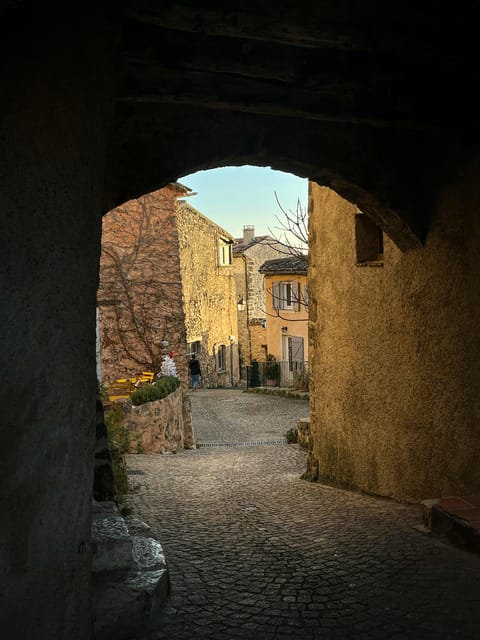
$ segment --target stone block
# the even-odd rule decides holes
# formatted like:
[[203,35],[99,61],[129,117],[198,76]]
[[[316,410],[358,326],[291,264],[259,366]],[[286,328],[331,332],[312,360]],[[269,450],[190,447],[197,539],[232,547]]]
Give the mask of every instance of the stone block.
[[132,550],[133,542],[123,517],[119,513],[114,503],[97,503],[93,510],[92,529],[92,572],[112,571],[126,569],[130,569],[132,565]]
[[166,567],[150,571],[129,572],[117,575],[115,580],[111,575],[107,580],[94,576],[92,588],[93,600],[94,640],[127,640],[147,631],[152,621],[163,605],[167,596],[168,588],[168,577]]
[[131,516],[125,516],[125,522],[127,527],[130,535],[133,536],[152,537],[152,531],[150,526],[144,522],[137,519]]
[[139,536],[133,536],[133,541],[132,552],[133,560],[139,571],[146,571],[156,569],[166,569],[166,563],[165,558],[161,544],[156,540],[157,539]]

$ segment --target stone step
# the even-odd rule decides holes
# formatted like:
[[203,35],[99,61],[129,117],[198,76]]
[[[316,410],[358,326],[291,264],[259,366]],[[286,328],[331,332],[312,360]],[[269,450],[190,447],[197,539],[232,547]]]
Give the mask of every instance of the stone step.
[[451,496],[447,497],[423,501],[423,514],[425,525],[435,534],[456,546],[471,551],[480,552],[480,503],[479,496]]
[[127,570],[132,567],[132,539],[124,518],[122,517],[113,501],[106,502],[95,502],[92,511],[92,569],[94,573],[105,571]]
[[105,504],[95,505],[92,532],[93,563],[92,579],[92,599],[94,640],[128,640],[146,632],[164,605],[168,592],[168,572],[165,558],[161,544],[154,537],[148,525],[131,517],[123,518],[114,503]]

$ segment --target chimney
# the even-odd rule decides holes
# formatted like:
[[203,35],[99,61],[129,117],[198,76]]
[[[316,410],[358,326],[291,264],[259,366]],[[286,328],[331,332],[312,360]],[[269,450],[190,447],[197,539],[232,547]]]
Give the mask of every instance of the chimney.
[[255,239],[255,235],[254,226],[252,225],[244,225],[243,230],[243,242],[244,244],[248,244],[251,242]]

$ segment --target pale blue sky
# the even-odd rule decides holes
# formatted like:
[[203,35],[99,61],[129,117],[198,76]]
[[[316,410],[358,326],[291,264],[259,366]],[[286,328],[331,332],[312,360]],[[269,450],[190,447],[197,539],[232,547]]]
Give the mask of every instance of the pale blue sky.
[[244,225],[254,225],[256,235],[267,235],[269,226],[274,232],[279,223],[274,216],[278,215],[281,219],[282,215],[275,198],[275,191],[284,209],[295,212],[298,198],[306,209],[308,201],[308,180],[290,174],[264,167],[256,167],[247,165],[239,167],[226,167],[197,172],[178,179],[178,181],[199,194],[188,198],[188,202],[208,218],[221,226],[235,237],[242,237]]

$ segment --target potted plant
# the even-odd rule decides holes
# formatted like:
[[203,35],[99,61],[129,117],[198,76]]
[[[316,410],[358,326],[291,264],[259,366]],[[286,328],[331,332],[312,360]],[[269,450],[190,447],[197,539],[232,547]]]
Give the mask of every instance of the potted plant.
[[265,374],[266,382],[267,386],[279,386],[279,382],[280,366],[273,354],[268,354],[265,365]]

